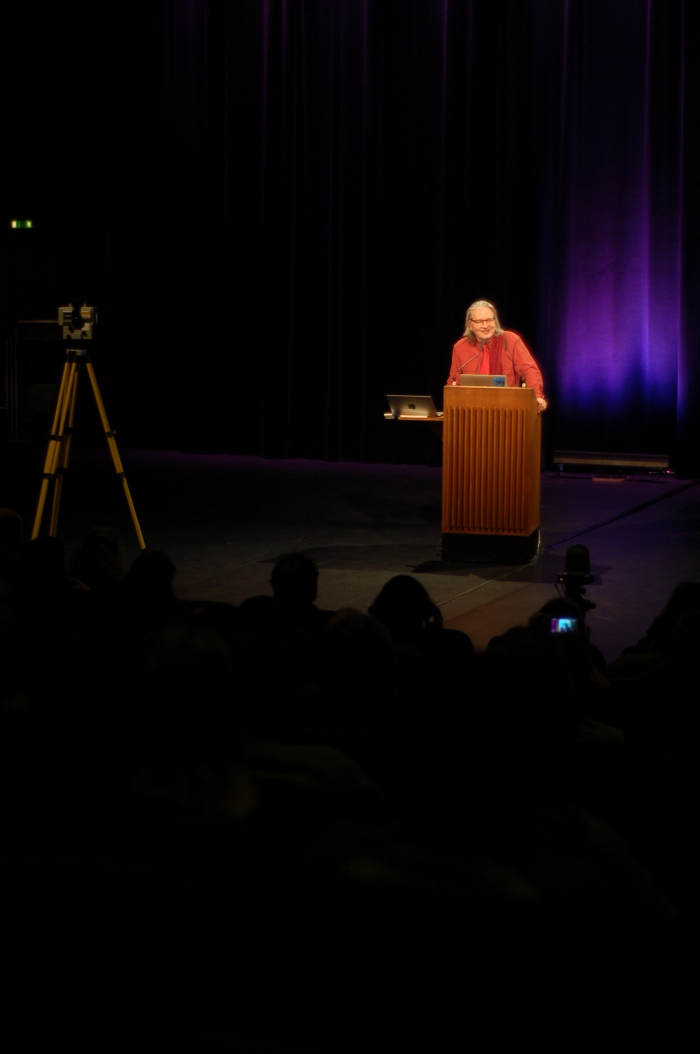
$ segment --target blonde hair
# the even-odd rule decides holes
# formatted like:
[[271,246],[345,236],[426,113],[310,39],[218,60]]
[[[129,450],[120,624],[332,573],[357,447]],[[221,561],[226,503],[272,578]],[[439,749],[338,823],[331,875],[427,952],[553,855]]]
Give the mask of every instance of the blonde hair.
[[477,300],[471,304],[467,310],[465,320],[465,329],[463,335],[472,344],[476,344],[477,339],[473,331],[470,329],[469,324],[472,312],[477,308],[485,308],[489,309],[493,312],[495,324],[495,329],[494,336],[500,336],[503,332],[495,306],[490,302],[483,300]]

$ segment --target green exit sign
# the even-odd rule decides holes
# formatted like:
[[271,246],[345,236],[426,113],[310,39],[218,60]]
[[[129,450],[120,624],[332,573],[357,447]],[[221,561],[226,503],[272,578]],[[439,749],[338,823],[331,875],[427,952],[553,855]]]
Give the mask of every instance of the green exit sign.
[[33,228],[33,221],[30,219],[12,219],[10,222],[11,229],[29,229]]

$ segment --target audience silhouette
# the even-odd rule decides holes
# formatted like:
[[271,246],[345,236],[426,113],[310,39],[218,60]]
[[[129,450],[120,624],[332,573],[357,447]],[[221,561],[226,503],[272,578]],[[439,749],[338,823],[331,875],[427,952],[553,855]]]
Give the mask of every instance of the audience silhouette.
[[[550,1006],[549,1026],[565,1012],[601,1025],[616,1005],[631,1038],[649,1027],[649,999],[680,1021],[683,1013],[683,961],[696,912],[693,845],[696,702],[689,689],[700,635],[700,583],[680,582],[640,642],[607,667],[575,602],[555,599],[477,654],[468,636],[444,627],[441,612],[416,577],[399,574],[385,584],[367,612],[317,608],[318,568],[305,554],[285,554],[271,570],[272,596],[253,596],[239,606],[177,600],[174,562],[162,552],[143,553],[124,574],[118,539],[109,529],[89,532],[67,566],[60,542],[42,537],[21,547],[22,520],[11,510],[0,510],[0,658],[2,839],[8,916],[6,954],[17,963],[16,978],[31,966],[31,948],[42,962],[35,989],[13,982],[18,1014],[36,1014],[35,991],[64,1013],[68,994],[79,986],[82,1004],[130,1033],[142,1020],[164,1046],[221,1049],[232,1036],[250,1051],[396,1049],[411,1041],[441,1048],[455,1029],[478,1038],[487,1027],[494,1042],[520,1040]],[[59,949],[70,947],[80,962],[66,978]],[[552,619],[576,619],[573,633],[552,633]]]

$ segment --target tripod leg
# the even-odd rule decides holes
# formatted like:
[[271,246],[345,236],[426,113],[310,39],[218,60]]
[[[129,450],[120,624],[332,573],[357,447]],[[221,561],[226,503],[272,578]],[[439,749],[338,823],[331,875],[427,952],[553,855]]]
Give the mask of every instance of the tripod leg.
[[45,462],[42,483],[31,537],[33,541],[39,534],[50,482],[55,480],[55,468],[57,456],[65,423],[69,399],[76,367],[75,358],[69,355],[65,363],[61,380]]
[[59,511],[64,474],[68,466],[73,428],[80,370],[80,363],[76,361],[76,366],[73,378],[73,382],[67,397],[69,403],[67,425],[60,438],[55,475],[51,516],[49,531],[49,536],[56,536],[57,531]]
[[114,433],[110,428],[103,403],[92,363],[88,359],[86,365],[96,403],[117,475],[121,480],[125,495],[140,548],[144,551],[146,547],[137,516],[117,447]]

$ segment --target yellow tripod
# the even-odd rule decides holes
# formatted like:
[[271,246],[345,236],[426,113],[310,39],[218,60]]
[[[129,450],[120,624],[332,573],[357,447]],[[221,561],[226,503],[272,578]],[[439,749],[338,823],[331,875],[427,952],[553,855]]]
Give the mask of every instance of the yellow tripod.
[[49,535],[56,536],[63,476],[68,466],[81,364],[81,359],[85,364],[113,463],[118,477],[121,482],[141,550],[146,547],[115,440],[115,434],[110,428],[89,352],[83,348],[67,350],[45,462],[41,489],[31,538],[35,540],[39,535],[49,488],[53,484],[52,506],[49,530]]

